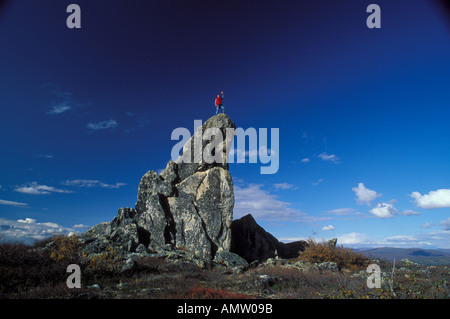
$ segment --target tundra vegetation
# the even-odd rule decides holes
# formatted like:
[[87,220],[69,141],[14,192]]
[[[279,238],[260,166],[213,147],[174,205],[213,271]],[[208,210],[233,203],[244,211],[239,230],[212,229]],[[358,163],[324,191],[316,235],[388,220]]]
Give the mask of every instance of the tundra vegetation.
[[[433,266],[419,265],[404,259],[395,263],[378,260],[370,260],[348,248],[308,240],[309,247],[296,258],[282,259],[277,257],[258,262],[251,263],[245,267],[230,267],[219,263],[199,264],[172,256],[180,256],[188,250],[184,247],[179,247],[180,254],[174,254],[160,257],[156,254],[144,253],[135,258],[132,267],[124,268],[125,255],[114,248],[110,248],[89,258],[83,253],[83,237],[60,235],[28,246],[20,243],[1,243],[0,248],[0,298],[42,298],[65,299],[71,298],[86,299],[96,298],[107,299],[113,298],[186,299],[277,299],[282,298],[373,299],[446,299],[450,297],[448,284],[450,277],[450,268],[446,266]],[[366,267],[371,263],[377,263],[381,269],[382,286],[378,289],[368,288]],[[81,267],[81,288],[68,288],[66,282],[68,275],[67,266],[74,263]]]

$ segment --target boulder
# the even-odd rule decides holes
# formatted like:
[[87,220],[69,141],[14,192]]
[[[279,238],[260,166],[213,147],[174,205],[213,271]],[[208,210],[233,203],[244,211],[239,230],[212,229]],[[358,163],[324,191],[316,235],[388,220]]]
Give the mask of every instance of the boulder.
[[278,241],[274,236],[267,232],[260,226],[256,222],[252,215],[248,214],[239,219],[233,221],[231,225],[231,235],[232,239],[230,251],[235,253],[242,257],[250,263],[256,260],[262,262],[269,258],[273,258],[277,256],[281,258],[293,258],[298,257],[300,252],[305,250],[308,245],[306,241],[298,241],[290,243],[283,243]]
[[334,239],[328,240],[328,241],[324,243],[324,246],[331,248],[335,248],[337,244],[337,238],[332,238]]
[[218,264],[223,265],[229,268],[234,268],[236,267],[240,269],[246,269],[249,265],[247,261],[238,255],[229,251],[219,250],[216,254],[214,259],[213,261]]
[[337,271],[339,270],[338,265],[334,262],[324,262],[316,264],[317,269],[324,271]]

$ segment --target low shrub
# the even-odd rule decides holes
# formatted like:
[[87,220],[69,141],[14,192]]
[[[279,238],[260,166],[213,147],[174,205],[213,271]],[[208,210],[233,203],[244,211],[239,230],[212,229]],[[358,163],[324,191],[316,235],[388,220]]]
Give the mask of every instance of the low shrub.
[[135,272],[144,273],[157,273],[166,267],[168,263],[163,258],[157,257],[143,256],[138,258],[134,261],[136,262]]
[[58,235],[52,239],[50,250],[50,258],[51,258],[61,264],[66,265],[73,264],[77,264],[80,262],[80,258],[79,258],[82,245],[77,236],[76,235],[68,236]]
[[122,268],[124,257],[123,253],[117,250],[112,247],[108,247],[105,252],[95,255],[90,258],[88,267],[93,269],[96,271],[106,273],[114,273],[119,272]]
[[0,245],[0,298],[19,297],[26,293],[28,297],[36,297],[32,294],[30,295],[29,291],[33,290],[37,287],[50,286],[65,282],[66,270],[64,266],[49,257],[49,253],[37,249],[33,249],[25,245],[16,243],[4,243]]
[[345,268],[353,270],[360,269],[367,267],[370,263],[370,262],[363,254],[355,252],[354,250],[340,246],[336,247],[327,244],[323,242],[317,242],[311,239],[307,241],[309,245],[304,252],[300,254],[299,260],[307,262],[321,263],[322,262],[335,262],[340,269]]

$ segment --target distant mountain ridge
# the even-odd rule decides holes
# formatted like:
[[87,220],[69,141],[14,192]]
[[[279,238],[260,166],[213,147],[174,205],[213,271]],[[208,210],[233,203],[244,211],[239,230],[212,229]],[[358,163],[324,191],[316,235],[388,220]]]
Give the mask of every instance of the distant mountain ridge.
[[379,258],[383,260],[387,260],[391,261],[395,259],[395,260],[399,261],[405,258],[413,262],[424,265],[450,265],[450,249],[433,249],[411,248],[401,248],[382,247],[378,248],[371,248],[357,249],[358,252],[363,253],[366,257],[373,258]]

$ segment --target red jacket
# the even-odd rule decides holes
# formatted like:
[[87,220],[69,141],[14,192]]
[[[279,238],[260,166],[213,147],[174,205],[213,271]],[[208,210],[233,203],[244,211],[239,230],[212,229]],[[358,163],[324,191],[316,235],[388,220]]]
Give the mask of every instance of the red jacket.
[[215,101],[215,105],[218,106],[218,105],[222,105],[222,98],[218,97],[216,97]]

